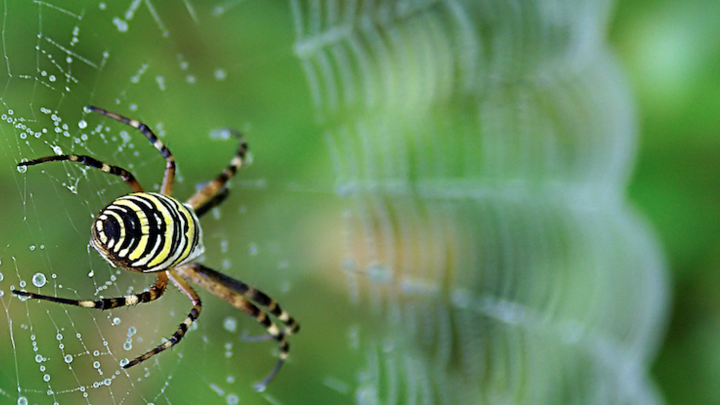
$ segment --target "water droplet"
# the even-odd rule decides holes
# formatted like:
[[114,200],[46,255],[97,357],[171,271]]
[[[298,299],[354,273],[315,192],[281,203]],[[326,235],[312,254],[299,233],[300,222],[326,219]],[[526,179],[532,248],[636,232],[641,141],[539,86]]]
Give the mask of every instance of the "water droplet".
[[112,323],[113,325],[117,325],[121,323],[121,319],[119,317],[115,317],[114,319],[113,317]]
[[51,378],[49,374],[45,374],[43,375],[43,379],[45,382],[49,382]]
[[93,361],[93,368],[98,369],[100,368],[100,363],[99,361],[95,361],[94,363]]
[[237,395],[235,394],[228,394],[226,398],[227,404],[230,405],[236,405],[239,403],[239,399]]
[[227,72],[223,69],[216,69],[214,75],[216,80],[220,81],[223,80],[227,78]]
[[78,126],[80,129],[84,129],[86,128],[88,124],[87,123],[85,120],[81,120],[78,122]]
[[51,75],[50,74],[49,79],[50,82],[54,82],[56,79],[57,78],[53,75]]
[[0,280],[1,282],[4,278],[4,274],[3,276],[2,272],[0,272]]
[[224,322],[224,327],[227,331],[231,332],[235,332],[237,327],[237,322],[235,318],[229,317],[227,317]]
[[115,17],[114,19],[113,17],[113,22],[116,26],[119,32],[127,32],[128,28],[128,26],[127,22],[117,17]]
[[210,135],[211,139],[223,140],[228,139],[230,138],[231,132],[231,131],[226,128],[218,128],[220,129],[215,129],[211,131]]
[[46,284],[47,280],[44,274],[42,273],[35,273],[32,278],[32,284],[38,288],[42,287]]
[[56,336],[56,340],[61,341],[62,341],[63,337],[63,335],[59,333]]
[[132,326],[128,328],[128,332],[127,336],[130,337],[136,334],[137,332],[136,328]]
[[53,151],[58,155],[62,155],[63,153],[63,151],[61,147],[56,145],[54,146],[52,146]]
[[17,405],[28,405],[28,401],[26,397],[22,396],[20,397],[19,397],[17,401]]
[[131,138],[128,132],[126,131],[121,131],[120,133],[120,137],[121,137],[124,143],[129,143],[131,140]]
[[44,357],[41,355],[39,354],[35,356],[35,361],[38,363],[40,363],[44,361]]
[[126,351],[128,351],[132,349],[132,341],[129,339],[124,342],[123,347]]
[[129,362],[129,360],[127,359],[121,359],[119,363],[120,366],[122,367],[128,364]]
[[254,256],[258,254],[259,248],[257,244],[255,243],[251,243],[249,246],[249,252],[251,256]]
[[72,363],[73,359],[74,359],[72,355],[68,354],[64,356],[64,361],[68,364]]
[[166,88],[164,76],[159,75],[157,76],[156,77],[156,81],[160,90],[165,90]]
[[88,277],[93,277],[94,275],[94,270],[92,270],[88,273]]
[[[25,173],[27,170],[27,166],[17,166],[17,171],[20,173]],[[27,161],[27,159],[22,160],[25,161]]]
[[32,245],[29,247],[30,251],[34,251],[36,248],[36,246],[34,245]]

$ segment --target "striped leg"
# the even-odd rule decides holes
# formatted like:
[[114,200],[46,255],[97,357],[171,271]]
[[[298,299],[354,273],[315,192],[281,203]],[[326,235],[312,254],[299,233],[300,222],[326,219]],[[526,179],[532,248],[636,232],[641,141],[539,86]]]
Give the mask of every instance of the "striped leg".
[[241,281],[197,263],[179,267],[175,270],[184,277],[196,283],[216,295],[230,302],[222,292],[219,294],[212,289],[220,287],[228,290],[228,294],[239,294],[248,300],[252,300],[259,305],[268,308],[269,312],[275,316],[285,325],[284,334],[292,334],[299,331],[300,325],[286,312],[282,309],[278,303],[263,292]]
[[195,212],[198,218],[200,218],[210,210],[215,207],[219,206],[227,197],[229,194],[229,188],[224,187],[216,194],[209,200],[196,209]]
[[154,349],[136,358],[122,367],[125,369],[129,368],[179,343],[193,322],[199,317],[202,307],[201,300],[193,288],[181,277],[172,270],[169,270],[168,273],[173,284],[185,294],[192,302],[194,306],[184,321],[179,326],[177,330],[168,341],[158,346]]
[[[194,263],[181,266],[175,269],[177,273],[200,286],[256,319],[278,343],[280,353],[279,358],[275,366],[268,376],[254,386],[256,390],[263,391],[267,385],[277,373],[289,355],[289,345],[286,339],[286,334],[299,331],[299,324],[289,315],[273,300],[263,293],[241,282],[199,264]],[[244,297],[259,297],[258,303],[266,307],[286,325],[285,331],[281,331],[271,320],[268,314]]]
[[168,278],[166,272],[158,272],[155,284],[147,291],[140,293],[117,298],[105,298],[98,300],[75,300],[56,297],[15,290],[11,290],[14,294],[32,299],[43,300],[62,304],[78,306],[86,308],[92,308],[106,310],[114,308],[134,305],[140,303],[145,303],[153,301],[159,298],[164,292],[167,286]]
[[247,143],[242,135],[238,132],[234,130],[229,130],[239,138],[239,145],[236,154],[229,165],[223,171],[223,172],[187,200],[186,203],[190,205],[196,210],[203,206],[214,196],[220,192],[228,181],[234,176],[237,171],[243,164],[248,148]]
[[135,120],[92,106],[87,106],[86,110],[106,116],[131,126],[139,130],[166,159],[166,168],[161,189],[161,193],[168,196],[171,195],[175,174],[176,166],[174,157],[168,148],[162,143],[148,126]]
[[143,189],[131,173],[122,168],[116,166],[112,166],[108,164],[97,160],[91,157],[83,155],[59,155],[55,156],[50,156],[36,159],[25,162],[18,163],[17,167],[30,166],[52,161],[68,161],[77,162],[87,166],[101,170],[104,172],[121,177],[135,192],[142,192]]

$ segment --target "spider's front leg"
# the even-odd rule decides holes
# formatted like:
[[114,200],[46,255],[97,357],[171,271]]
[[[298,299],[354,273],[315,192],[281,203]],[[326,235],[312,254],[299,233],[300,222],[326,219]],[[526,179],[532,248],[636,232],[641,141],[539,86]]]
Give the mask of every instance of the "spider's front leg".
[[[254,318],[259,323],[264,327],[272,339],[276,340],[280,351],[279,358],[270,373],[260,382],[255,385],[256,391],[263,391],[267,385],[279,371],[289,355],[289,344],[285,336],[299,331],[299,324],[286,312],[280,306],[277,302],[262,292],[240,281],[197,263],[191,263],[175,268],[174,272],[198,285]],[[266,307],[285,327],[282,331],[271,319],[267,313],[257,306]]]
[[213,207],[219,205],[226,196],[227,192],[225,186],[230,179],[235,176],[237,170],[243,166],[246,161],[246,156],[248,149],[248,145],[244,138],[237,130],[227,129],[237,137],[239,141],[238,148],[235,155],[228,166],[214,179],[208,183],[187,200],[185,203],[191,206],[198,212],[199,217]]

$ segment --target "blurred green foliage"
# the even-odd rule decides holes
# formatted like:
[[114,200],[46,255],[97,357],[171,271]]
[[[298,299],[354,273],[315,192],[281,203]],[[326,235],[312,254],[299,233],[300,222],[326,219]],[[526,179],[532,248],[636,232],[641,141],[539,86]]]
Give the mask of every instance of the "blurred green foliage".
[[667,336],[654,368],[658,383],[669,404],[712,404],[720,402],[720,262],[720,23],[720,3],[712,0],[682,1],[647,1],[623,0],[618,2],[610,37],[624,64],[636,93],[641,126],[641,147],[629,192],[630,198],[653,223],[668,254],[674,287],[672,313]]

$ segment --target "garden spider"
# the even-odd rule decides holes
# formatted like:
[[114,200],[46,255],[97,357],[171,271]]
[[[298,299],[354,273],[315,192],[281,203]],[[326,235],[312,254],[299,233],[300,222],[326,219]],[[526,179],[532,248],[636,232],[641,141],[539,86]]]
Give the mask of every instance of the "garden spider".
[[[198,218],[224,200],[228,193],[225,186],[244,162],[247,144],[238,132],[239,146],[236,155],[222,173],[183,203],[171,196],[176,167],[174,157],[146,124],[89,105],[86,110],[106,116],[138,129],[166,159],[166,166],[160,193],[145,192],[131,173],[123,169],[83,155],[62,155],[46,157],[19,163],[18,167],[35,165],[52,161],[66,161],[77,162],[113,175],[119,176],[133,189],[134,193],[120,197],[101,210],[92,224],[90,244],[113,266],[134,272],[157,274],[156,282],[147,291],[118,298],[102,298],[98,300],[75,300],[13,290],[14,294],[32,299],[104,310],[154,301],[163,295],[169,280],[193,303],[193,308],[169,340],[122,366],[127,369],[177,344],[201,313],[201,300],[187,280],[200,286],[256,319],[278,343],[280,352],[278,361],[267,377],[254,386],[260,392],[276,374],[288,356],[289,348],[286,335],[299,331],[299,324],[272,299],[264,293],[242,282],[192,261],[203,253],[202,232]],[[258,305],[267,308],[285,327],[281,330]]]

